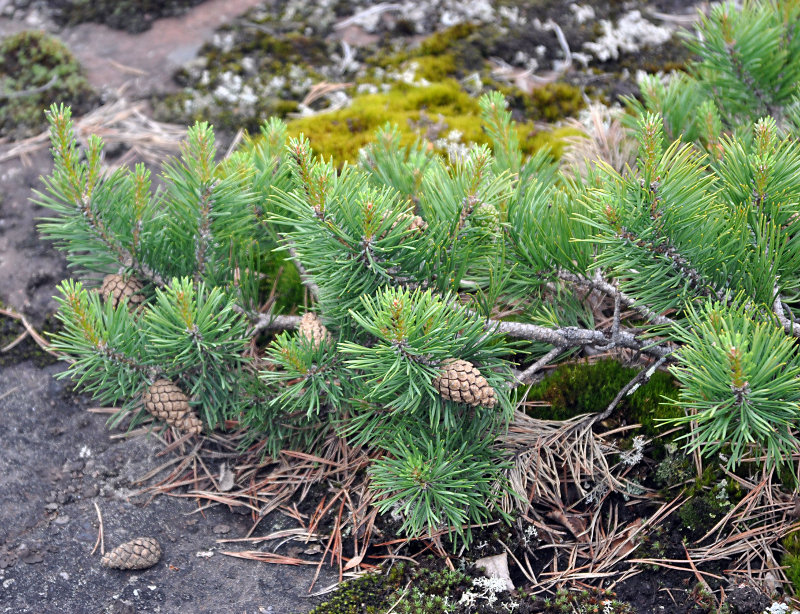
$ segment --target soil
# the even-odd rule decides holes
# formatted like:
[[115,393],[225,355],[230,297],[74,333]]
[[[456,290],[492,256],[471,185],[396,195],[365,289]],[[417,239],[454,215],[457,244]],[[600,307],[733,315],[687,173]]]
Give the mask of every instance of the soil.
[[[217,539],[245,536],[252,520],[223,506],[200,510],[193,498],[159,497],[149,502],[136,494],[136,480],[166,460],[158,455],[163,446],[153,437],[124,438],[105,429],[104,416],[86,411],[93,405],[87,397],[73,395],[70,382],[56,377],[65,368],[42,354],[29,338],[0,357],[0,612],[64,613],[207,612],[284,613],[307,612],[323,599],[308,596],[316,566],[265,565],[220,554],[230,547]],[[58,34],[85,66],[91,84],[107,95],[124,87],[139,99],[178,89],[171,74],[195,56],[217,27],[259,3],[255,0],[209,0],[176,17],[146,19],[150,29],[137,35],[90,22],[58,29]],[[52,328],[57,283],[69,275],[63,256],[36,234],[35,221],[46,212],[28,200],[51,165],[49,152],[43,149],[22,159],[16,158],[0,164],[0,303],[26,315],[36,328]],[[618,599],[629,601],[639,614],[707,612],[702,595],[694,590],[695,578],[690,574],[660,570],[643,572],[617,586]],[[106,550],[137,536],[150,536],[160,541],[164,554],[157,566],[136,573],[102,568],[99,550],[93,551],[101,526],[101,518]],[[0,36],[29,27],[56,28],[49,15],[35,12],[35,3],[16,2],[28,12],[0,19]],[[760,614],[770,603],[758,592],[745,586],[725,589],[735,613]],[[0,347],[22,332],[15,322],[0,319]],[[281,516],[264,519],[256,534],[264,534],[289,525]],[[336,573],[323,567],[314,589],[335,583]],[[0,13],[5,14],[10,1],[0,0]]]

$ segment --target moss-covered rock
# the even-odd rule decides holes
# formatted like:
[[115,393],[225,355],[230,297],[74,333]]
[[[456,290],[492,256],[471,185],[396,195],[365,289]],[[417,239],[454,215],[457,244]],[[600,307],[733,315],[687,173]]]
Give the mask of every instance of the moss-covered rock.
[[42,32],[34,31],[24,31],[3,39],[0,43],[0,136],[9,136],[13,138],[23,138],[43,131],[46,127],[44,112],[54,101],[72,106],[73,114],[79,115],[91,109],[97,101],[97,96],[89,84],[79,63],[66,47],[58,40]]

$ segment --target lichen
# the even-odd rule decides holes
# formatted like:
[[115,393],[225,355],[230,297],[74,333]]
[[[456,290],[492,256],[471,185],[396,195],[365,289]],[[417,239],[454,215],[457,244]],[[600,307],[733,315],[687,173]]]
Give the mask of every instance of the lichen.
[[0,136],[9,136],[15,139],[24,138],[43,131],[47,126],[43,111],[54,102],[60,102],[71,106],[74,114],[78,115],[87,111],[97,102],[97,96],[90,86],[78,61],[60,41],[42,32],[34,31],[22,31],[0,41]]

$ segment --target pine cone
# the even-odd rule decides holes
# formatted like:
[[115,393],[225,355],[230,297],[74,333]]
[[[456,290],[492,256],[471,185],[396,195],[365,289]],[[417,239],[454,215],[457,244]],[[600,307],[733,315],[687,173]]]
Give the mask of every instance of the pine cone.
[[428,228],[428,224],[421,216],[417,215],[412,216],[408,213],[402,213],[398,218],[398,222],[393,223],[393,228],[401,220],[412,219],[407,230],[410,232],[424,232]]
[[378,239],[381,240],[387,236],[391,230],[394,230],[397,225],[407,220],[411,220],[406,233],[423,233],[428,227],[427,222],[420,216],[412,214],[408,212],[403,212],[398,215],[396,220],[391,227],[382,233]]
[[302,317],[298,328],[298,332],[300,336],[304,337],[310,341],[314,349],[318,349],[321,343],[332,340],[332,336],[326,327],[322,323],[316,314],[307,311]]
[[111,568],[129,570],[150,568],[160,560],[162,553],[160,545],[154,538],[146,537],[139,537],[120,545],[104,555],[101,561],[102,566]]
[[144,286],[139,280],[134,277],[130,277],[126,278],[118,274],[109,274],[104,277],[101,288],[101,293],[105,301],[111,301],[115,309],[123,299],[127,299],[129,310],[132,311],[139,309],[142,305],[145,299],[144,295],[140,293]]
[[143,401],[146,410],[157,418],[178,429],[193,434],[199,434],[202,430],[202,423],[191,410],[186,396],[176,384],[166,379],[158,379],[143,393]]
[[494,205],[486,203],[482,203],[474,208],[470,218],[471,224],[476,227],[482,228],[491,233],[497,233],[500,228],[500,213]]
[[472,363],[459,359],[451,359],[443,363],[441,375],[433,380],[433,385],[444,399],[459,403],[463,403],[473,406],[483,406],[491,409],[496,403],[495,391]]

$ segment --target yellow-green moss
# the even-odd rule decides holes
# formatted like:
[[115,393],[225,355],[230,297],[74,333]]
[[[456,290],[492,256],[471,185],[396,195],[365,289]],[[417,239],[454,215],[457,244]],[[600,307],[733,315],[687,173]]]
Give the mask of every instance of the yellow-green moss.
[[[402,138],[401,144],[409,145],[421,136],[440,138],[455,130],[461,133],[461,142],[484,144],[489,142],[480,122],[480,111],[477,100],[462,90],[455,80],[446,79],[425,87],[397,85],[387,92],[356,97],[350,107],[338,111],[290,121],[288,125],[289,135],[296,137],[303,133],[310,141],[315,151],[326,159],[332,157],[336,164],[356,161],[359,150],[373,139],[374,132],[387,122],[398,125]],[[567,137],[578,133],[572,128],[560,128],[550,131],[537,129],[531,122],[518,125],[523,153],[530,154],[544,146],[550,146],[556,155],[560,155]],[[426,134],[422,128],[426,123],[430,124],[441,123],[435,135]]]
[[585,107],[585,102],[580,88],[563,82],[554,82],[536,88],[524,99],[525,107],[529,119],[539,121],[553,122],[568,117],[576,115],[579,111]]

